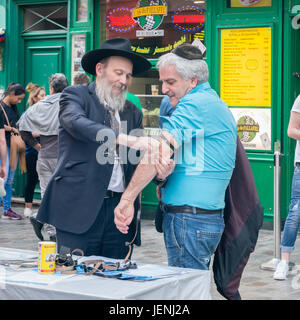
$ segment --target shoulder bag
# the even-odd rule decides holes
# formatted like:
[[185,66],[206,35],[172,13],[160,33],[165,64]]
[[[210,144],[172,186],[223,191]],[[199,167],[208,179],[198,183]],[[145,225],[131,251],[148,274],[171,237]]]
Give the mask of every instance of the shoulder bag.
[[[21,173],[25,173],[27,171],[26,167],[25,148],[26,148],[25,143],[19,134],[14,134],[16,133],[11,132],[10,141],[10,158],[9,164],[12,169],[15,170],[17,165],[17,161],[18,155],[19,153],[19,165],[21,172]],[[6,113],[2,104],[0,101],[0,105],[4,115],[6,119],[7,125],[11,127],[11,126]]]

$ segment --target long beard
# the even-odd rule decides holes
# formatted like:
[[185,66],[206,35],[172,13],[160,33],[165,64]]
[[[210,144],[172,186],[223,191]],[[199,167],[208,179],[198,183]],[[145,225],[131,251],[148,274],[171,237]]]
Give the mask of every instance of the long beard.
[[[127,89],[127,86],[122,84],[118,84],[112,85],[107,81],[106,77],[104,77],[99,80],[96,84],[95,91],[98,98],[101,104],[114,110],[119,112],[123,111],[125,105]],[[116,87],[120,89],[120,93],[118,94],[114,94],[111,90],[115,87]]]

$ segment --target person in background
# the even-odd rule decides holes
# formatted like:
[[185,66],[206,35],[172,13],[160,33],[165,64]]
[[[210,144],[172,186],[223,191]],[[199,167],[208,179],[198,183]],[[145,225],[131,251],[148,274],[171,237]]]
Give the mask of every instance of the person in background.
[[84,73],[79,73],[74,76],[73,81],[74,85],[85,85],[83,84],[87,85],[90,84],[90,77]]
[[[4,121],[3,114],[4,113],[0,112],[0,178],[5,179],[6,175],[6,166],[7,148],[5,136]],[[3,187],[4,189],[4,184]]]
[[[30,145],[26,143],[26,147],[25,154],[26,160],[27,176],[24,194],[25,201],[24,216],[29,218],[32,214],[32,205],[35,187],[38,182],[38,174],[36,170],[36,167],[38,155],[38,151]],[[30,83],[26,86],[26,89],[29,93],[28,102],[27,100],[28,107],[30,107],[39,101],[44,99],[46,96],[45,88],[36,84]],[[39,134],[37,133],[32,133],[33,137],[40,143]]]
[[[38,151],[37,170],[40,182],[41,196],[43,198],[47,186],[56,168],[58,153],[58,139],[59,121],[58,117],[59,111],[59,101],[62,93],[65,88],[68,87],[68,81],[65,75],[61,73],[55,73],[49,77],[49,87],[50,95],[36,103],[23,113],[18,123],[20,132],[25,142]],[[45,230],[45,236],[50,235],[50,238],[55,235],[55,228],[51,225],[40,223],[32,214],[30,221],[37,236],[42,240],[47,240],[41,232]],[[40,143],[33,137],[32,132],[36,133],[40,135]]]
[[[42,198],[46,188],[51,177],[54,172],[56,165],[58,153],[58,134],[59,122],[58,118],[59,108],[59,100],[63,90],[68,86],[68,81],[64,74],[58,73],[49,76],[49,83],[50,95],[36,103],[25,111],[18,122],[19,129],[23,139],[27,143],[33,148],[38,151],[37,170],[40,182],[41,192]],[[40,135],[40,143],[33,137],[32,132],[36,133]]]
[[[11,207],[12,187],[14,179],[16,168],[15,170],[16,164],[10,163],[11,156],[10,155],[10,140],[11,134],[20,134],[16,127],[16,124],[19,118],[19,114],[17,106],[25,97],[25,90],[23,86],[19,84],[14,83],[10,83],[3,95],[2,99],[0,101],[1,106],[0,111],[4,120],[5,135],[7,148],[6,167],[6,177],[4,182],[4,186],[6,191],[6,195],[0,199],[0,203],[3,201],[4,212],[2,216],[3,219],[19,220],[22,219],[22,216],[13,211]],[[6,115],[7,116],[9,123],[7,123]]]
[[277,266],[273,276],[274,280],[286,280],[288,275],[289,267],[289,262],[291,253],[293,252],[299,229],[300,223],[300,186],[299,182],[300,176],[300,94],[296,99],[291,110],[290,119],[287,132],[288,136],[293,139],[297,140],[294,159],[294,173],[292,182],[291,193],[291,198],[289,208],[289,212],[284,225],[283,236],[281,242],[281,259]]

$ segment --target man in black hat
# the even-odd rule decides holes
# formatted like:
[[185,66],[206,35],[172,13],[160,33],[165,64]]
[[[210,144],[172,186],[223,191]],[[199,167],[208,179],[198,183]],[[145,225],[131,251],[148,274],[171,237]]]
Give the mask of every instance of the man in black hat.
[[[129,40],[121,38],[116,38],[105,41],[100,48],[86,53],[82,59],[82,66],[85,71],[96,76],[96,80],[89,85],[72,86],[64,90],[60,100],[59,154],[56,170],[48,185],[37,216],[38,220],[56,226],[58,252],[62,246],[72,249],[82,249],[85,255],[96,255],[124,259],[128,252],[128,247],[126,243],[132,240],[137,231],[134,244],[140,245],[139,228],[135,219],[129,230],[128,234],[121,234],[114,224],[114,209],[119,202],[122,194],[131,179],[137,164],[127,161],[129,148],[115,148],[116,139],[122,133],[123,139],[134,129],[142,129],[142,113],[130,102],[126,100],[127,87],[131,77],[139,73],[146,71],[152,66],[146,59],[132,52]],[[135,200],[134,207],[136,217],[139,203]],[[124,139],[126,145],[130,145],[131,139]]]

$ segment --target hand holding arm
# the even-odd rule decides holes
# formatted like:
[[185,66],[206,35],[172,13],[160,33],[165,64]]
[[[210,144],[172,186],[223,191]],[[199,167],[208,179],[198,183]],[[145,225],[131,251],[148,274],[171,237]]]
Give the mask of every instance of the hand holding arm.
[[[156,148],[150,148],[146,150],[145,154],[137,168],[128,186],[122,196],[119,204],[115,209],[115,223],[120,232],[124,233],[128,233],[128,227],[132,220],[134,215],[134,209],[133,204],[135,200],[138,195],[149,182],[156,176],[157,172],[156,166],[155,155],[160,154],[167,162],[169,158],[170,159],[173,152],[169,146],[163,141],[159,141],[158,150],[153,150]],[[164,132],[165,136],[176,149],[178,144],[171,134]]]

